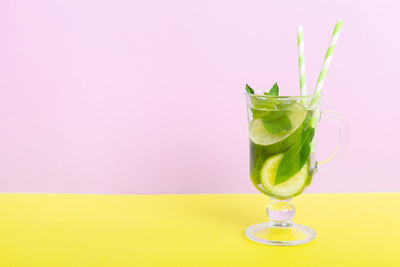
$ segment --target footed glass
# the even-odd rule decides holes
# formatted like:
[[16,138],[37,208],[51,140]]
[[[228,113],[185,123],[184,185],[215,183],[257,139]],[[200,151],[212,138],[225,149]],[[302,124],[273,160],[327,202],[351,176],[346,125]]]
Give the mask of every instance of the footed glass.
[[[253,185],[262,193],[270,197],[267,212],[269,221],[248,227],[245,233],[248,239],[263,244],[286,246],[303,244],[312,241],[316,236],[316,232],[310,227],[294,223],[295,208],[292,199],[303,192],[311,183],[319,167],[340,154],[347,143],[348,131],[347,124],[341,116],[334,112],[320,111],[321,96],[277,96],[246,94],[249,126],[250,152],[250,175]],[[338,145],[330,158],[320,163],[315,160],[315,138],[318,122],[328,116],[338,125],[339,131]]]

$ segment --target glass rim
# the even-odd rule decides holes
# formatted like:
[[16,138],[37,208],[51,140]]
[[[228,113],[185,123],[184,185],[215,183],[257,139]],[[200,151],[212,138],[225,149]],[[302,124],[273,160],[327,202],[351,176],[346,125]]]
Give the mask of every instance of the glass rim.
[[322,94],[317,95],[313,95],[297,96],[281,96],[267,95],[257,94],[247,93],[246,91],[245,95],[251,97],[255,97],[272,98],[276,98],[293,99],[304,99],[317,98],[321,98],[322,96]]

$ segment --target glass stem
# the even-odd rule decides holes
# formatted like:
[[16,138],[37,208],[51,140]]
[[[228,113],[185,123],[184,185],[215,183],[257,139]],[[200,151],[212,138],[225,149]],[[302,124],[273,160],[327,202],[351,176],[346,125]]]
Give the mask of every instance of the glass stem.
[[267,213],[269,217],[270,220],[268,222],[270,226],[275,227],[291,227],[293,224],[293,218],[295,214],[295,207],[291,199],[280,200],[278,199],[270,198],[270,201],[267,206]]

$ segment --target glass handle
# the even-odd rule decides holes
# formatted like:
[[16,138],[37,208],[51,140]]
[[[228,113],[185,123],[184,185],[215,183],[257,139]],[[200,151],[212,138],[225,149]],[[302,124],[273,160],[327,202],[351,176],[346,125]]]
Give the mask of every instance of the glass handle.
[[343,153],[346,149],[348,145],[349,133],[349,126],[347,122],[338,112],[334,111],[322,111],[321,114],[321,118],[319,119],[325,119],[325,118],[329,119],[335,123],[338,127],[339,132],[338,133],[338,141],[335,149],[329,158],[323,161],[317,162],[317,167],[319,168],[329,162],[336,162],[342,158],[344,153]]

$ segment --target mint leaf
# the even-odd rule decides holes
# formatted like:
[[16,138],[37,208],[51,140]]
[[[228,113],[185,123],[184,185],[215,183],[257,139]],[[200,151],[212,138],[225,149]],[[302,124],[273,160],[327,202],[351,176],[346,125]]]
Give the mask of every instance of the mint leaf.
[[296,100],[282,100],[277,104],[277,108],[280,109],[286,109],[295,103],[296,103]]
[[263,109],[273,110],[275,109],[275,105],[270,101],[264,97],[252,96],[252,103],[254,107],[254,108]]
[[284,155],[278,167],[278,168],[275,180],[275,185],[285,182],[293,176],[302,168],[309,158],[311,152],[310,145],[315,133],[315,129],[311,127],[303,130],[302,137],[297,140],[288,150]]
[[[279,94],[279,88],[277,84],[278,83],[275,83],[268,93],[264,93],[265,95],[270,96],[278,96]],[[270,101],[272,105],[276,106],[279,101],[280,100],[273,98],[269,98],[271,99],[267,99]]]
[[[293,104],[296,101],[288,100],[280,100],[276,98],[268,98],[260,96],[253,95],[251,99],[253,107],[251,108],[253,116],[253,118],[258,118],[269,117],[268,121],[273,121],[279,117],[283,117],[284,113],[276,113],[275,110],[280,109],[284,109]],[[266,126],[272,131],[270,132],[278,133],[291,128],[291,124],[289,118],[282,118],[274,124],[278,124],[275,126]],[[263,93],[267,96],[279,96],[279,88],[277,83],[275,83],[268,93]],[[254,90],[246,83],[246,91],[250,94],[254,94]]]
[[275,107],[269,100],[264,97],[252,96],[251,98],[252,104],[251,111],[252,109],[253,118],[255,119],[267,116],[275,109]]
[[290,130],[292,126],[289,117],[285,114],[283,114],[283,115],[273,120],[270,120],[268,116],[261,118],[264,128],[273,134],[278,134],[284,131],[288,131]]
[[271,122],[279,118],[288,114],[288,111],[271,111],[269,115],[264,118],[263,117],[264,122]]
[[254,91],[247,83],[246,85],[245,89],[246,87],[246,92],[250,94],[254,94]]
[[260,110],[253,108],[251,108],[252,114],[253,114],[253,118],[256,119],[268,116],[269,114],[270,116],[271,111],[267,110]]
[[275,83],[268,93],[266,93],[267,95],[274,96],[278,96],[279,94],[279,88],[277,83]]

